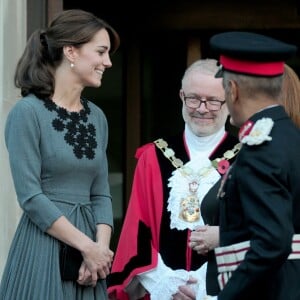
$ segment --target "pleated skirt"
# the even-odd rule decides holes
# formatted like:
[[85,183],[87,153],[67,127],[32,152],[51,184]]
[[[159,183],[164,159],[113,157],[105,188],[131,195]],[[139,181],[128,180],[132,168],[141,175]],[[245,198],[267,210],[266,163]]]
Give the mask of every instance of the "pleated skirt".
[[[23,214],[16,230],[10,249],[0,285],[0,300],[100,300],[104,300],[108,299],[107,293],[106,280],[99,280],[96,287],[81,286],[75,282],[61,280],[59,262],[59,256],[60,242],[46,233],[42,231],[30,220],[26,214]],[[94,233],[95,227],[91,229],[92,217],[89,213],[85,214],[81,212],[86,210],[77,205],[77,210],[69,203],[59,203],[56,205],[69,214],[71,210],[73,212],[70,217],[70,221],[91,237]]]

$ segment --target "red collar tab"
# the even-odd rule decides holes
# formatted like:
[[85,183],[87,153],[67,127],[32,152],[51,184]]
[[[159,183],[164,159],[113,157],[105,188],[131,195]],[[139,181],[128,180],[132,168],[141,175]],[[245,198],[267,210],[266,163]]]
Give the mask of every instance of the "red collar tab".
[[240,141],[246,136],[249,134],[255,123],[252,121],[249,120],[245,122],[242,126],[239,131],[238,138],[239,136],[239,141]]

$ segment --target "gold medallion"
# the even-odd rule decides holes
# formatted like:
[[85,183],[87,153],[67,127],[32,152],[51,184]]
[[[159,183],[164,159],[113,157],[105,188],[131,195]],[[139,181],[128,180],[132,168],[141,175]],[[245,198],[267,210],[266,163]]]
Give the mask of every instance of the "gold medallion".
[[199,183],[195,180],[194,180],[189,183],[189,190],[191,194],[185,198],[182,199],[180,203],[180,213],[179,217],[183,220],[189,222],[194,222],[199,220],[200,218],[200,202],[197,195],[197,191],[199,186]]

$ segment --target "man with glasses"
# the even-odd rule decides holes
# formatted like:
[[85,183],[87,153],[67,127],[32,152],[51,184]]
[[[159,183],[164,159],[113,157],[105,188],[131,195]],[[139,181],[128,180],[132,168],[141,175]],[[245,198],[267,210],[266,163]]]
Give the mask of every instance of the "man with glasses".
[[[136,155],[138,160],[135,172],[131,195],[113,264],[111,274],[108,279],[110,299],[149,299],[150,294],[152,300],[162,299],[167,300],[171,299],[181,285],[186,284],[193,287],[198,294],[206,294],[206,286],[205,282],[207,255],[199,255],[189,247],[191,231],[200,229],[209,233],[212,227],[206,225],[205,216],[201,211],[212,211],[217,221],[217,204],[215,199],[202,203],[204,196],[219,180],[234,159],[236,152],[237,139],[225,130],[225,124],[228,116],[222,80],[214,77],[218,69],[217,61],[212,59],[206,59],[197,61],[187,68],[182,79],[182,85],[179,94],[182,104],[182,113],[185,124],[183,132],[172,137],[158,139],[153,142],[138,148]],[[217,236],[213,236],[212,240],[218,241]],[[218,244],[213,244],[209,251]],[[217,234],[213,229],[212,234]]]
[[196,95],[186,96],[182,90],[182,96],[187,107],[192,109],[196,109],[200,107],[203,102],[207,110],[212,111],[219,111],[221,108],[224,103],[225,105],[225,101],[214,99],[216,98],[212,98],[200,97]]

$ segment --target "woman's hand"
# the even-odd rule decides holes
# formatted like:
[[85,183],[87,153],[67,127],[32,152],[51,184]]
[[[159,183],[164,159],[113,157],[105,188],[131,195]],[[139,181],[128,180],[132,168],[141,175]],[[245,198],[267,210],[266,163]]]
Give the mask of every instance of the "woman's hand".
[[86,263],[83,261],[81,266],[79,270],[79,277],[77,281],[78,284],[87,286],[91,286],[95,287],[97,282],[97,280],[93,280],[92,275],[92,274],[87,267]]
[[85,249],[82,253],[84,261],[79,271],[79,276],[78,283],[81,284],[95,286],[98,279],[105,279],[110,272],[112,262],[114,253],[108,247],[97,242],[92,242],[87,249]]
[[98,246],[100,259],[98,261],[97,271],[98,275],[101,279],[104,279],[109,275],[113,259],[114,253],[107,247],[97,242]]

